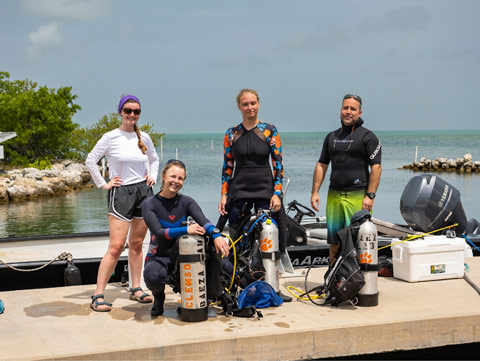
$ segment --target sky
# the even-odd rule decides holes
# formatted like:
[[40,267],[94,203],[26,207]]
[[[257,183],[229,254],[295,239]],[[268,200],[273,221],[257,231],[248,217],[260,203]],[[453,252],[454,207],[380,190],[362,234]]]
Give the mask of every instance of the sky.
[[163,1],[159,0],[0,0],[0,70],[10,73],[10,80],[29,79],[49,88],[72,87],[72,93],[78,96],[75,102],[83,108],[72,119],[82,126],[91,126],[104,115],[115,112],[120,96],[131,93],[140,98],[142,107],[141,121],[153,124],[156,131],[170,133],[224,133],[226,129],[242,122],[235,98],[242,88],[256,89],[260,96],[259,120],[275,124],[280,132],[326,131],[338,128],[341,100],[346,93],[359,94],[363,100],[363,118],[368,129],[376,130],[479,129],[478,101],[480,78],[480,21],[480,1],[476,0],[262,0],[258,1],[202,0]]

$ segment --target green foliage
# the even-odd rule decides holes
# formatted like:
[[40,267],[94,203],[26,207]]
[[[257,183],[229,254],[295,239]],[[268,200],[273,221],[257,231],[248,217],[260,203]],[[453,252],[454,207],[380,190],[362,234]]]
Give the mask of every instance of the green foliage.
[[[105,115],[93,126],[84,128],[73,122],[72,117],[81,107],[73,102],[78,96],[71,94],[72,87],[62,87],[57,90],[45,87],[37,87],[37,83],[27,80],[22,81],[18,80],[10,81],[9,73],[0,71],[0,132],[16,132],[17,136],[3,143],[5,156],[4,163],[13,166],[31,166],[42,169],[51,167],[51,160],[69,159],[84,160],[104,133],[117,128],[121,125],[121,117],[116,113]],[[163,134],[153,131],[153,125],[145,123],[139,129],[149,134],[156,148]]]
[[5,162],[15,166],[27,166],[31,164],[47,165],[52,159],[64,159],[70,152],[70,141],[72,133],[78,126],[72,119],[73,115],[82,108],[73,102],[78,96],[71,94],[71,87],[62,87],[58,89],[49,89],[45,86],[37,87],[37,83],[27,80],[21,80],[9,81],[10,75],[6,72],[0,72],[0,131],[9,132],[16,131],[17,137],[4,142]]
[[50,169],[52,164],[50,160],[46,158],[40,159],[42,158],[38,158],[33,162],[28,164],[28,167],[31,167],[39,169]]
[[[112,113],[108,115],[105,115],[95,124],[89,127],[83,128],[78,128],[73,131],[70,143],[71,150],[69,154],[69,159],[84,160],[104,133],[119,128],[122,122],[118,113]],[[158,133],[153,130],[153,125],[146,123],[139,127],[139,129],[149,134],[155,147],[159,145],[160,138],[166,133]]]

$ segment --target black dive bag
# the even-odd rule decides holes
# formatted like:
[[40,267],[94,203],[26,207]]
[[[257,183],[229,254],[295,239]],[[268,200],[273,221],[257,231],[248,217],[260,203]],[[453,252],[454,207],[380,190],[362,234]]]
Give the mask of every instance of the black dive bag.
[[354,305],[356,302],[356,297],[361,288],[365,285],[364,275],[361,271],[356,251],[355,242],[359,227],[365,220],[370,218],[370,212],[362,210],[355,213],[352,217],[350,226],[345,227],[336,233],[340,240],[338,249],[335,256],[335,262],[330,265],[324,277],[325,280],[323,292],[328,295],[323,305],[327,305],[338,306],[341,302],[349,301]]

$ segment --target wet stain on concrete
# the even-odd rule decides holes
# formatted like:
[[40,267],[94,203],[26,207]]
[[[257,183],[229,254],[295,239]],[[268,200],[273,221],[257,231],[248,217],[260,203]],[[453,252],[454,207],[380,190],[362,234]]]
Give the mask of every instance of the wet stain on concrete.
[[120,308],[112,308],[110,314],[113,319],[120,320],[127,320],[132,319],[139,322],[148,322],[152,320],[150,313],[151,306],[143,305],[133,305],[131,306],[127,306]]
[[59,317],[64,317],[73,315],[82,316],[86,316],[92,312],[88,304],[79,304],[70,302],[62,301],[53,301],[55,302],[37,304],[24,308],[24,311],[27,316],[36,318],[48,316]]
[[287,323],[283,322],[277,322],[273,324],[277,326],[277,327],[286,328],[290,328],[290,327]]

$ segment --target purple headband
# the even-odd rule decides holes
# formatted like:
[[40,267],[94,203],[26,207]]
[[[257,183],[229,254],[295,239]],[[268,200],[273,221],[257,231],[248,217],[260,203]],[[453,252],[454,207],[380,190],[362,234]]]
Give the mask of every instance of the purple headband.
[[124,95],[120,100],[118,107],[118,113],[121,113],[121,109],[122,110],[125,103],[129,100],[133,100],[139,104],[140,106],[140,102],[138,98],[133,95]]

